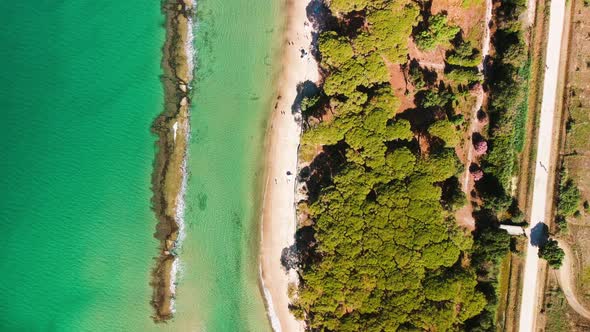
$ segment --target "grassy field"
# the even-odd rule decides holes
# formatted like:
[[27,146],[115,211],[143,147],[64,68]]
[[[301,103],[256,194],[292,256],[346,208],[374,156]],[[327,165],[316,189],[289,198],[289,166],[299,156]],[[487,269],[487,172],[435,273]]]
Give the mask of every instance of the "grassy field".
[[[590,79],[590,40],[586,39],[590,31],[590,26],[584,23],[590,19],[590,7],[585,6],[583,0],[573,0],[574,9],[572,20],[572,34],[570,42],[570,54],[568,66],[568,76],[566,96],[565,100],[568,122],[566,128],[565,144],[563,154],[563,164],[566,172],[575,182],[580,192],[581,202],[590,201],[590,175],[587,170],[590,166],[590,147],[587,142],[590,137],[590,87],[588,83]],[[583,254],[590,251],[590,212],[581,205],[579,207],[579,213],[568,219],[569,238],[573,245],[573,250],[580,259],[578,272],[578,288],[581,293],[580,299],[590,305],[590,258]]]
[[501,270],[499,293],[502,294],[498,307],[497,320],[497,331],[515,332],[518,328],[518,322],[520,298],[520,290],[522,287],[522,274],[524,266],[524,257],[522,253],[526,244],[526,238],[519,237],[514,239],[514,250],[508,255],[508,259],[505,260]]
[[545,293],[545,304],[543,310],[543,318],[545,322],[545,332],[582,332],[590,330],[590,323],[586,321],[570,308],[563,293],[559,288],[554,274],[550,273]]

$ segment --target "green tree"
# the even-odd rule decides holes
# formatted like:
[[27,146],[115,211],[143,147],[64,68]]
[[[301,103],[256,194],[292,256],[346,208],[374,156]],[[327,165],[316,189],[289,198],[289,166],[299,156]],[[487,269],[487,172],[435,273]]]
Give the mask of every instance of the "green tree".
[[358,55],[366,55],[375,52],[383,56],[393,63],[405,63],[407,54],[407,39],[413,28],[418,24],[419,8],[415,2],[407,0],[391,1],[383,10],[374,10],[367,13],[366,19],[366,23],[369,27],[368,31],[363,31],[353,42],[354,47]]
[[345,13],[353,11],[358,11],[362,10],[366,8],[368,2],[365,0],[330,0],[329,5],[331,10],[337,13]]
[[558,242],[553,239],[550,239],[540,248],[538,253],[539,257],[544,259],[548,262],[549,266],[555,269],[559,269],[561,267],[563,260],[565,256],[565,252],[559,247]]
[[571,216],[578,210],[580,203],[580,193],[576,185],[573,180],[562,174],[562,179],[559,187],[558,206],[557,206],[559,214],[565,217]]
[[425,29],[421,31],[414,37],[417,46],[421,49],[426,51],[434,49],[437,45],[446,45],[460,32],[460,28],[456,26],[449,26],[447,20],[447,16],[443,14],[437,14],[429,17]]
[[481,61],[480,51],[472,46],[470,42],[466,41],[461,41],[455,48],[447,54],[446,61],[448,64],[463,67],[474,67],[478,66]]
[[322,64],[326,67],[332,67],[339,68],[352,59],[354,53],[351,45],[347,38],[340,36],[335,31],[328,31],[320,34],[318,41],[319,50],[322,57]]
[[454,68],[445,75],[450,80],[455,82],[459,84],[469,84],[477,82],[481,82],[483,76],[478,72],[476,68]]
[[456,129],[454,124],[450,120],[445,119],[445,120],[436,121],[428,128],[428,132],[430,135],[438,137],[444,141],[446,147],[455,147],[459,143],[460,139],[459,134]]
[[438,108],[444,108],[450,103],[455,100],[455,96],[451,93],[447,91],[443,90],[437,90],[431,89],[426,91],[419,97],[420,101],[420,106],[424,108],[431,108],[433,107]]

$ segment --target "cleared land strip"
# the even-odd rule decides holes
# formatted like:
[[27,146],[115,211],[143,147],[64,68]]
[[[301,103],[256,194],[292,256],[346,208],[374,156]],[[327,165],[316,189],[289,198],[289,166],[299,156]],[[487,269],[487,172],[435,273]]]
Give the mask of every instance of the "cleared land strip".
[[[530,217],[530,223],[527,233],[531,240],[531,230],[543,222],[546,214],[548,197],[547,192],[552,148],[554,140],[553,134],[555,109],[559,72],[560,54],[564,24],[565,12],[565,1],[551,1],[550,16],[546,58],[546,69],[543,90],[543,98],[541,110],[534,183],[532,206]],[[521,303],[521,310],[519,326],[519,332],[534,331],[537,309],[538,271],[538,247],[531,243],[535,241],[528,241]]]

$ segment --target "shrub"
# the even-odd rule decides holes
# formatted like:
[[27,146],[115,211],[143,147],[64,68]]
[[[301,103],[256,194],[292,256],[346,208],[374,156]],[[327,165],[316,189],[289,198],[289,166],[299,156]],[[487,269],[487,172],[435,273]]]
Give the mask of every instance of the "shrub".
[[479,65],[481,61],[481,58],[479,50],[473,47],[470,42],[463,41],[458,44],[456,48],[448,53],[446,58],[446,62],[451,65],[463,67],[475,67]]
[[421,107],[426,108],[444,108],[450,103],[455,100],[455,96],[451,93],[447,91],[443,90],[439,90],[429,89],[418,95],[419,103]]
[[538,256],[544,259],[548,262],[549,266],[555,269],[559,269],[561,267],[565,254],[563,250],[559,247],[558,242],[553,239],[549,239],[539,250]]
[[419,31],[415,37],[416,46],[422,50],[428,51],[433,49],[440,44],[447,44],[460,32],[460,28],[456,26],[452,26],[448,25],[446,15],[441,14],[437,14],[429,17],[426,23],[426,29]]
[[456,146],[459,142],[460,138],[454,124],[448,120],[440,120],[442,121],[437,121],[432,124],[428,129],[430,135],[438,137],[444,141],[446,147],[452,147]]
[[580,202],[580,193],[577,187],[572,179],[563,176],[560,185],[559,189],[558,204],[558,213],[566,217],[572,216],[578,209]]
[[481,82],[482,76],[476,68],[455,68],[445,75],[450,80],[455,82],[459,84],[469,84],[477,82]]
[[409,75],[410,81],[415,88],[417,89],[421,89],[425,87],[426,85],[423,72],[419,66],[411,66],[409,71]]

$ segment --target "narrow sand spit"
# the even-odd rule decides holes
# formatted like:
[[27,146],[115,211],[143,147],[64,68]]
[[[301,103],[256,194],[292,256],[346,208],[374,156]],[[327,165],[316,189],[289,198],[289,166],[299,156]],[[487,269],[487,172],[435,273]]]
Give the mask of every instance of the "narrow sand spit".
[[[266,174],[262,212],[262,227],[260,261],[261,281],[266,300],[268,313],[273,329],[278,332],[302,331],[304,327],[303,322],[297,321],[289,311],[288,284],[297,281],[296,271],[291,270],[288,275],[281,265],[281,250],[293,244],[296,224],[295,194],[298,150],[301,128],[298,115],[292,114],[291,108],[297,96],[297,85],[308,80],[316,83],[319,78],[317,63],[310,53],[312,28],[306,14],[307,0],[292,0],[287,3],[287,25],[285,33],[282,67],[279,79],[278,96],[272,112],[270,126],[267,133]],[[307,55],[302,56],[301,49],[304,49]]]

